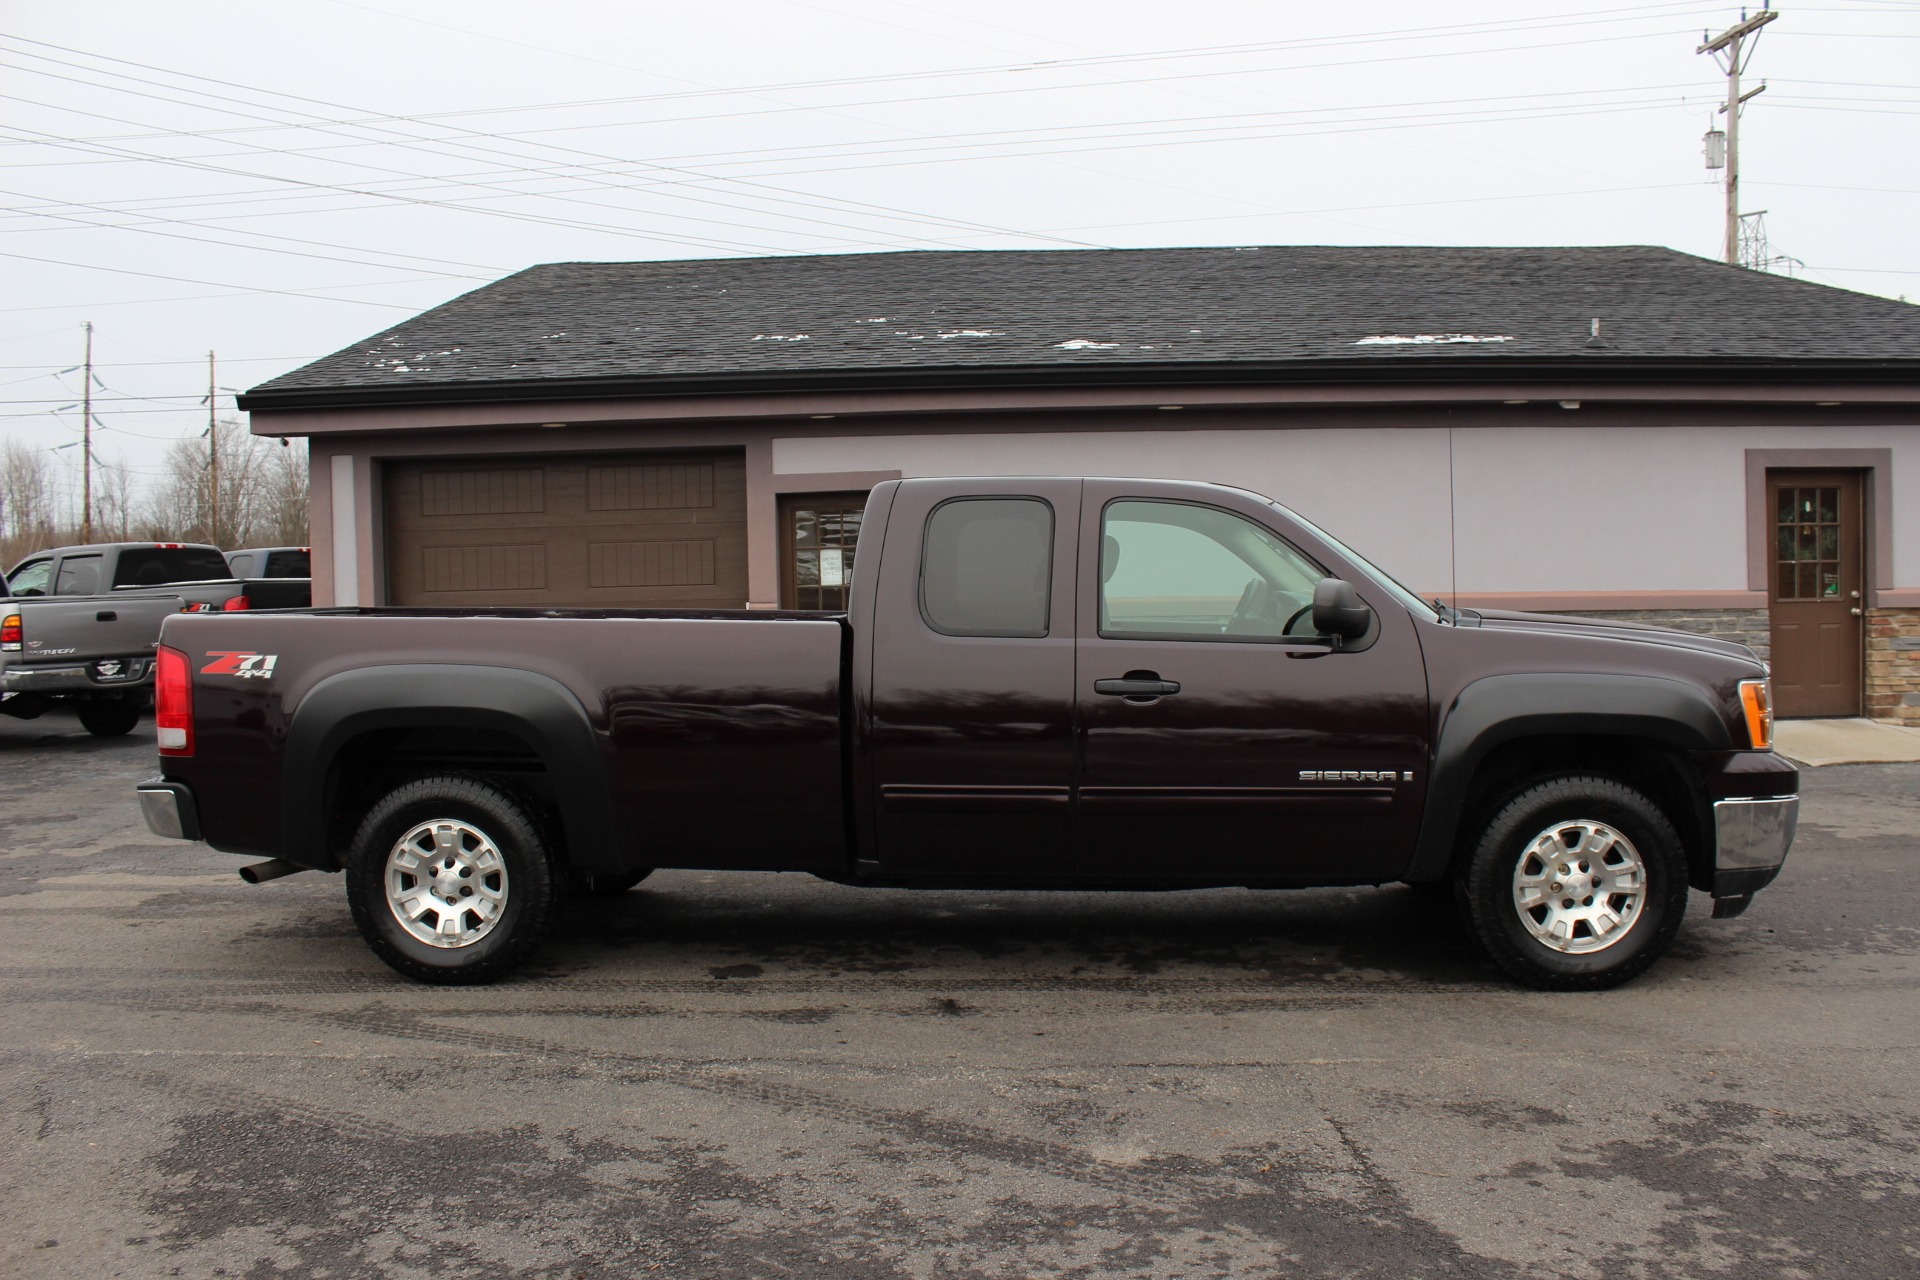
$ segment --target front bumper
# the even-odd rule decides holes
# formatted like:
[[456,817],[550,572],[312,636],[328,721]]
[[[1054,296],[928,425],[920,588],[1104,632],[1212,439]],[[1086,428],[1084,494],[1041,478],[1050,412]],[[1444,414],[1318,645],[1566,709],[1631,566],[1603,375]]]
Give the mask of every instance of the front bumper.
[[183,783],[157,777],[142,781],[136,788],[143,815],[149,828],[154,834],[168,838],[194,840],[202,839],[195,800],[192,791]]
[[153,661],[149,656],[121,659],[105,659],[83,663],[31,666],[13,665],[0,672],[0,692],[52,694],[107,693],[150,688],[153,682]]
[[1771,883],[1781,869],[1796,832],[1800,801],[1797,795],[1763,797],[1740,797],[1715,801],[1713,807],[1716,841],[1716,855],[1712,892],[1716,899],[1745,898]]

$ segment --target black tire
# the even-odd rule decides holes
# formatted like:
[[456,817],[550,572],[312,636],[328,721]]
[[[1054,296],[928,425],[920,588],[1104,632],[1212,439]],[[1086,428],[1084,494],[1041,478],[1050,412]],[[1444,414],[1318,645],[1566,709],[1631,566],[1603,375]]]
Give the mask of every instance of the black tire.
[[[1688,883],[1686,857],[1672,822],[1646,795],[1615,780],[1597,776],[1568,775],[1532,782],[1499,804],[1456,882],[1456,898],[1469,931],[1487,955],[1519,983],[1545,990],[1599,990],[1621,985],[1643,972],[1667,951],[1681,924],[1687,903]],[[1546,861],[1539,855],[1565,849],[1572,837],[1598,852],[1589,860],[1570,852]],[[1637,896],[1631,890],[1632,875],[1622,878],[1637,857],[1641,883]],[[1541,936],[1558,922],[1572,932],[1552,942]],[[1541,895],[1530,908],[1522,908],[1521,893]],[[1564,880],[1554,878],[1561,865],[1573,872]],[[1619,924],[1608,928],[1605,915],[1617,913]],[[1607,844],[1608,832],[1626,842]],[[1586,896],[1561,898],[1583,889]],[[1535,883],[1523,887],[1522,874]]]
[[[346,886],[355,923],[374,952],[395,970],[418,981],[445,985],[484,984],[505,977],[533,954],[551,928],[563,875],[529,810],[496,787],[468,777],[437,777],[411,782],[388,794],[370,809],[354,837],[345,868]],[[452,932],[474,934],[473,940],[436,945],[411,933],[389,893],[390,869],[421,887],[421,896],[409,900],[425,908],[412,927],[437,930],[445,904],[454,904]],[[437,828],[410,845],[413,857],[437,876],[441,853],[422,859],[425,849],[446,850],[445,860],[459,864],[447,873],[447,897],[439,896],[440,882],[390,866],[403,838],[432,823]],[[490,921],[475,907],[487,907],[494,912]],[[451,843],[433,844],[442,831]]]
[[144,708],[140,698],[122,696],[110,698],[89,698],[79,703],[77,712],[80,723],[91,735],[99,737],[125,736],[137,726]]
[[575,870],[570,874],[569,894],[577,898],[610,899],[622,896],[652,874],[652,868],[616,873],[586,873]]

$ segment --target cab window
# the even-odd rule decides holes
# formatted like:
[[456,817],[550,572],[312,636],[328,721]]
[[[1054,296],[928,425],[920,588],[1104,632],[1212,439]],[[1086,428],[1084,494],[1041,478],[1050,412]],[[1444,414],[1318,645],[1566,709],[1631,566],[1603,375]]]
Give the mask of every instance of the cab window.
[[1100,634],[1107,637],[1212,640],[1267,640],[1314,637],[1310,609],[1316,584],[1326,573],[1292,546],[1254,522],[1220,509],[1187,503],[1125,500],[1111,503],[1104,513],[1101,563]]
[[98,554],[79,556],[66,556],[60,561],[56,583],[56,594],[63,596],[84,596],[98,593],[100,584],[102,557]]
[[47,594],[51,578],[52,562],[49,558],[28,563],[15,571],[8,581],[9,591],[13,596],[43,596]]
[[1053,544],[1053,512],[1048,503],[1035,498],[966,498],[944,502],[930,514],[924,533],[921,575],[921,607],[924,620],[935,632],[957,636],[1039,637],[1047,636]]

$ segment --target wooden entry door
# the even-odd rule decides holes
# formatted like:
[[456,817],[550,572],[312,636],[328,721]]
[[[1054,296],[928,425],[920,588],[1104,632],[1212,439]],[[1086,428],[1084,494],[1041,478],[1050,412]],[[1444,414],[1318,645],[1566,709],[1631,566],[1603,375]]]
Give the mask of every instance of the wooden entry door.
[[1861,474],[1857,472],[1769,471],[1768,511],[1771,517],[1769,601],[1772,677],[1776,714],[1783,717],[1848,717],[1861,715],[1863,694],[1864,572]]

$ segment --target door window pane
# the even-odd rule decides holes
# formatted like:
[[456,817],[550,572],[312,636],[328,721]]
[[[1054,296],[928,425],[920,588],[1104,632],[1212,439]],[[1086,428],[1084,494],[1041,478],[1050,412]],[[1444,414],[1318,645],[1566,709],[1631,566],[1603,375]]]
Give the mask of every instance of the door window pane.
[[1776,527],[1777,600],[1839,599],[1839,568],[1840,536],[1838,487],[1808,487],[1779,490]]
[[56,594],[64,596],[82,596],[98,593],[102,556],[96,555],[66,557],[61,561],[57,578]]
[[51,560],[40,560],[24,566],[16,571],[9,581],[9,589],[12,595],[24,597],[46,595],[50,584],[52,564]]
[[923,618],[933,630],[949,635],[976,636],[1041,637],[1048,633],[1053,534],[1052,508],[1042,500],[1027,498],[958,499],[942,504],[929,516],[924,537],[921,588]]
[[1248,520],[1214,508],[1171,502],[1121,501],[1107,507],[1103,524],[1100,634],[1112,636],[1275,639],[1285,635],[1312,637],[1311,601],[1324,571],[1274,534]]

